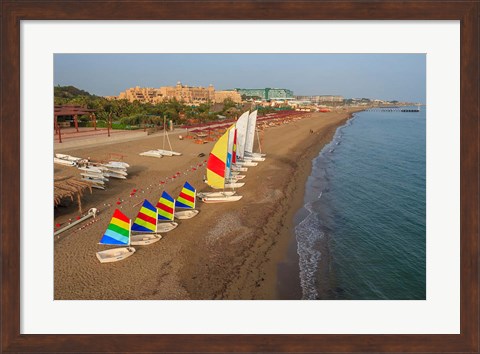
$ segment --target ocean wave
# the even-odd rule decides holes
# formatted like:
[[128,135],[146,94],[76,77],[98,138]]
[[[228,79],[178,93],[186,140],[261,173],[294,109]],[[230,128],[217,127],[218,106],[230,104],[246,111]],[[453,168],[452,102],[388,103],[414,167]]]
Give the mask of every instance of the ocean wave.
[[300,276],[300,280],[302,291],[302,299],[318,299],[317,283],[316,276],[321,258],[320,246],[322,241],[324,238],[324,234],[321,230],[321,222],[317,214],[313,211],[311,203],[308,203],[303,207],[310,212],[295,228],[295,232],[297,243],[297,252],[299,256]]

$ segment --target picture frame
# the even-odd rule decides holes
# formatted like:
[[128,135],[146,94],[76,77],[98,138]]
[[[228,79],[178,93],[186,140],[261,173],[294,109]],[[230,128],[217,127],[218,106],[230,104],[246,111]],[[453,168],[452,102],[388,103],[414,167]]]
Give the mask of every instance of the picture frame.
[[[480,3],[473,1],[418,2],[374,1],[321,2],[293,1],[215,1],[209,2],[187,1],[176,2],[160,1],[99,1],[81,2],[28,1],[2,1],[2,14],[1,99],[2,105],[1,134],[1,196],[2,298],[1,303],[2,351],[7,353],[20,352],[321,352],[453,352],[474,353],[479,351],[478,273],[479,165],[479,37]],[[20,165],[20,24],[22,20],[459,20],[461,28],[461,147],[461,186],[461,241],[461,295],[460,299],[461,333],[457,335],[355,335],[293,335],[215,335],[166,334],[158,335],[53,335],[29,335],[20,333]]]

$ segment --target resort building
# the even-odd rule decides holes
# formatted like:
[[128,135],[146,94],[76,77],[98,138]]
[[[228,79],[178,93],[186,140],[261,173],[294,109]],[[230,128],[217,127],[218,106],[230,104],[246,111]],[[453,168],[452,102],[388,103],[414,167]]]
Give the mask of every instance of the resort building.
[[232,90],[230,91],[215,91],[215,103],[223,103],[225,99],[230,99],[234,102],[236,103],[240,103],[242,102],[242,98],[240,94],[237,92]]
[[144,102],[144,103],[148,102],[153,103],[158,101],[160,94],[159,89],[151,88],[142,88],[138,86],[136,87],[127,89],[119,94],[118,99],[125,99],[131,102],[135,101]]
[[255,89],[235,88],[235,91],[239,93],[243,99],[244,96],[247,99],[275,100],[285,100],[294,99],[293,92],[292,90],[281,88],[271,88]]
[[335,95],[317,95],[315,96],[296,96],[296,99],[300,101],[308,101],[315,104],[331,103],[336,102],[341,102],[345,101],[343,96]]
[[128,89],[120,93],[117,99],[125,99],[131,102],[136,101],[144,103],[156,103],[175,99],[184,103],[199,104],[208,102],[221,103],[228,97],[237,103],[241,103],[241,95],[235,91],[215,91],[214,86],[210,85],[207,87],[195,87],[184,85],[179,81],[175,86],[165,86],[158,88],[146,88],[136,87]]
[[177,82],[176,86],[167,86],[158,88],[163,100],[167,100],[174,99],[188,103],[199,103],[211,101],[212,103],[215,99],[215,91],[214,87],[210,83],[209,87],[193,87],[185,85],[183,86],[181,82]]

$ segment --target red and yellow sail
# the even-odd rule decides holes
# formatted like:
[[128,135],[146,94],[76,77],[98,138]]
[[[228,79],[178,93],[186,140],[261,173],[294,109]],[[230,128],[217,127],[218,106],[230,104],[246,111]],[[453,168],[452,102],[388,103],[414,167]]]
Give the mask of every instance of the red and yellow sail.
[[209,156],[207,164],[207,169],[206,174],[207,178],[206,183],[210,186],[214,188],[224,188],[225,180],[225,172],[227,160],[227,151],[229,130],[227,130],[219,139],[214,146]]

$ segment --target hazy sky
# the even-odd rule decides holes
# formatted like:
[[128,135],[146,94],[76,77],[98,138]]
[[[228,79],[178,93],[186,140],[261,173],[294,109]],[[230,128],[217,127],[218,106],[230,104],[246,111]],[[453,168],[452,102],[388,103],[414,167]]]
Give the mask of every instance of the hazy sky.
[[190,86],[206,86],[213,84],[216,90],[235,88],[257,88],[272,87],[292,89],[295,95],[341,95],[347,98],[359,98],[363,97],[424,103],[426,94],[426,56],[422,54],[54,54],[54,85],[72,85],[99,96],[116,95],[128,88],[136,86],[149,87],[172,86],[178,81]]

